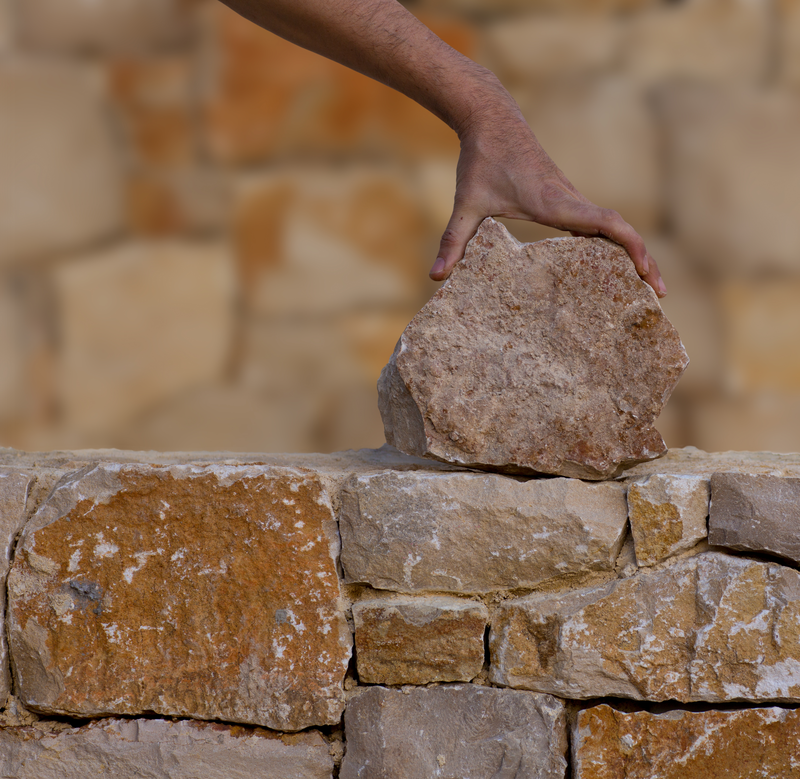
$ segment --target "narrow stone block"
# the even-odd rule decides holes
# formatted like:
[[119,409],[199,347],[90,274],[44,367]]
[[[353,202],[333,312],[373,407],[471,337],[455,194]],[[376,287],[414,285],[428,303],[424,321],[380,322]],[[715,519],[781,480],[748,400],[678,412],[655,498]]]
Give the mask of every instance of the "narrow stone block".
[[353,477],[343,489],[340,528],[342,539],[342,563],[346,581],[367,583],[376,588],[405,592],[432,590],[466,593],[475,593],[534,586],[546,581],[575,578],[593,571],[611,571],[624,538],[627,515],[624,485],[617,483],[591,484],[571,479],[521,480],[493,474],[390,472]]
[[330,500],[316,475],[307,471],[257,466],[213,465],[156,466],[108,464],[77,471],[59,485],[24,529],[9,579],[9,631],[17,693],[26,706],[39,712],[85,717],[148,713],[256,724],[284,731],[338,722],[344,706],[342,683],[350,655],[351,636],[343,614],[335,562],[337,542]]
[[433,688],[394,690],[374,686],[350,700],[345,716],[346,753],[341,770],[341,779],[358,779],[369,776],[384,779],[435,779],[439,777],[469,777],[473,779],[497,779],[508,776],[517,779],[564,779],[566,766],[566,731],[564,704],[551,696],[474,686],[457,685]]
[[649,566],[694,546],[707,535],[707,522],[709,499],[708,480],[701,476],[652,475],[643,483],[632,483],[628,490],[628,510],[638,565]]
[[709,540],[711,544],[742,551],[764,552],[787,558],[800,566],[800,479],[738,473],[716,473],[711,478],[711,507],[709,517]]
[[614,696],[655,701],[769,701],[800,702],[800,572],[790,568],[707,552],[658,571],[648,571],[601,586],[565,593],[534,595],[502,604],[495,615],[490,640],[492,682],[579,699]]
[[800,772],[800,711],[777,708],[757,708],[734,711],[672,711],[656,715],[644,711],[627,713],[616,710],[606,704],[580,711],[574,728],[572,743],[574,779],[707,779],[712,776],[727,779],[770,779],[796,777]]
[[353,608],[358,675],[361,682],[383,684],[412,684],[419,685],[435,682],[470,681],[481,672],[484,660],[484,635],[489,616],[487,608],[481,603],[457,598],[432,597],[426,598],[371,599],[354,603]]

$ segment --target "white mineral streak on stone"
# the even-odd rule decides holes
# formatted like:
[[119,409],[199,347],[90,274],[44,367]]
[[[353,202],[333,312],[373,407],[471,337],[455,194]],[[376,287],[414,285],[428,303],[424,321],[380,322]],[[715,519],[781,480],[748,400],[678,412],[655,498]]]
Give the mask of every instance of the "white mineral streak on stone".
[[340,528],[342,543],[341,558],[346,581],[370,583],[374,588],[410,592],[426,590],[472,593],[533,586],[542,582],[599,571],[612,570],[624,538],[627,516],[624,485],[615,483],[593,484],[567,479],[535,479],[524,481],[493,474],[387,472],[353,477],[343,489]]
[[735,700],[800,702],[800,572],[783,566],[730,557],[716,552],[691,557],[661,571],[643,571],[631,578],[568,593],[534,595],[501,604],[494,618],[491,637],[491,678],[495,683],[576,698],[617,696],[651,700],[706,701],[710,702]]
[[117,779],[138,779],[145,776],[149,779],[231,779],[235,777],[257,777],[261,779],[332,779],[333,762],[328,745],[319,733],[311,732],[285,739],[259,731],[245,731],[220,724],[152,719],[115,720],[111,718],[78,728],[57,729],[50,732],[34,727],[0,729],[0,767],[4,775],[16,779],[78,779],[113,776]]
[[655,458],[667,449],[652,425],[689,361],[677,334],[663,314],[653,291],[637,276],[629,257],[621,247],[601,239],[576,238],[521,245],[501,225],[487,218],[469,244],[465,256],[442,287],[408,325],[379,381],[379,402],[388,442],[406,452],[449,462],[514,473],[546,473],[589,479],[605,479],[634,463]]

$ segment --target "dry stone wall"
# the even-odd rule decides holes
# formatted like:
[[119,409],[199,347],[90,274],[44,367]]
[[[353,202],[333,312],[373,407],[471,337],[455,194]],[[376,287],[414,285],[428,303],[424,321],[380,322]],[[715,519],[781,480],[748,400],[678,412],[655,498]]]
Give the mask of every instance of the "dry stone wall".
[[329,455],[154,454],[108,450],[32,454],[0,449],[0,574],[4,582],[0,694],[0,775],[5,779],[251,777],[255,779],[438,779],[469,776],[478,779],[606,779],[800,776],[800,573],[792,523],[800,508],[800,456],[675,450],[607,482],[486,474],[407,456],[388,447]]

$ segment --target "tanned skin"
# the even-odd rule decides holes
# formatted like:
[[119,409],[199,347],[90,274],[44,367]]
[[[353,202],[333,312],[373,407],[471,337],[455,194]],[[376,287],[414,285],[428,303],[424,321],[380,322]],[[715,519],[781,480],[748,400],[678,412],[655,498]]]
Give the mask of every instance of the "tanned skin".
[[625,247],[638,273],[662,298],[667,292],[657,266],[637,232],[615,211],[597,206],[580,194],[542,148],[516,104],[494,74],[452,49],[395,0],[223,0],[227,5],[251,21],[289,41],[360,72],[408,96],[443,120],[458,134],[460,145],[453,213],[444,232],[430,275],[433,280],[444,280],[464,254],[466,246],[484,218],[491,216],[534,221],[582,236],[606,236]]

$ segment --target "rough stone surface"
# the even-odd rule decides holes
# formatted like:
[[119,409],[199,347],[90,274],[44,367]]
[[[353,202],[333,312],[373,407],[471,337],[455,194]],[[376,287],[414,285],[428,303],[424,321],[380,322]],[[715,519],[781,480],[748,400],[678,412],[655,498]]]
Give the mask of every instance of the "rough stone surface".
[[575,480],[555,479],[521,481],[495,474],[435,474],[422,472],[364,475],[352,479],[343,489],[340,527],[345,581],[367,583],[376,588],[407,592],[427,590],[473,593],[533,586],[550,580],[565,580],[594,571],[611,571],[624,538],[627,514],[624,490],[620,484],[589,484]]
[[501,605],[492,625],[490,664],[493,682],[579,699],[614,696],[660,701],[800,701],[800,573],[790,568],[712,553],[697,555],[658,572],[642,572],[630,578],[569,593],[530,596]]
[[282,736],[235,726],[155,719],[111,719],[76,728],[58,727],[50,731],[33,727],[0,730],[0,775],[8,779],[85,779],[89,777],[115,777],[119,779],[196,779],[325,779],[332,779],[333,764],[328,745],[318,733],[310,732],[302,735]]
[[[4,117],[0,127],[0,257],[0,263],[23,261],[78,247],[109,236],[122,225],[122,175],[110,123],[105,115],[101,95],[91,71],[71,64],[5,60],[0,65],[0,102],[4,107]],[[54,133],[54,117],[59,131]]]
[[502,226],[490,219],[484,221],[450,278],[408,325],[379,381],[379,399],[388,442],[407,452],[466,465],[524,473],[540,472],[592,479],[610,478],[627,465],[657,457],[667,448],[652,425],[688,361],[677,334],[663,315],[653,291],[638,278],[625,250],[601,239],[562,239],[521,246]]
[[444,597],[373,599],[358,602],[353,605],[357,665],[359,680],[364,683],[420,685],[435,682],[470,681],[481,672],[484,660],[484,635],[489,616],[487,608],[480,602]]
[[518,779],[562,779],[565,775],[566,729],[563,703],[550,696],[474,686],[459,686],[396,690],[374,687],[352,699],[348,704],[345,719],[347,750],[341,770],[341,779],[354,779],[367,776],[385,779],[433,779],[440,777],[469,777],[473,779],[499,779],[506,776]]
[[701,476],[686,476],[652,475],[644,482],[630,484],[628,491],[629,520],[635,545],[636,558],[639,565],[650,566],[678,553],[691,548],[707,536],[707,522],[709,502],[709,489],[708,480]]
[[800,775],[800,711],[777,708],[759,708],[734,711],[712,711],[694,712],[677,710],[657,715],[642,711],[625,713],[604,704],[580,711],[574,728],[572,743],[574,779],[710,779],[774,779],[779,776],[786,779]]
[[709,543],[743,551],[764,552],[781,556],[800,564],[800,534],[797,529],[800,516],[800,479],[731,473],[716,473],[711,478],[711,507],[709,517]]
[[6,633],[4,622],[6,611],[6,578],[9,570],[11,553],[14,542],[26,519],[26,502],[32,479],[31,473],[7,467],[0,467],[0,707],[11,691]]
[[55,490],[24,529],[9,579],[9,631],[16,687],[25,705],[37,711],[77,716],[134,715],[144,712],[255,724],[288,731],[338,722],[344,705],[342,683],[350,654],[350,634],[343,615],[334,560],[337,542],[330,501],[318,478],[306,471],[258,466],[192,465],[165,467],[105,464],[77,471]]

